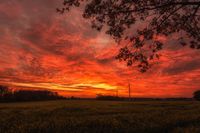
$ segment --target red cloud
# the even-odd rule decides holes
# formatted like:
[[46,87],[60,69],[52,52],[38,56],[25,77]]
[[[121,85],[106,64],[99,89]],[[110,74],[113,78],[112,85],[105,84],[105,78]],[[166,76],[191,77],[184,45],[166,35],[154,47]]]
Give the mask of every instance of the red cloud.
[[[197,89],[200,85],[199,79],[200,73],[199,53],[186,48],[180,49],[175,43],[177,40],[160,36],[154,38],[160,40],[170,43],[163,52],[160,60],[156,63],[150,71],[144,74],[139,73],[133,68],[129,68],[122,62],[115,61],[115,56],[118,51],[119,47],[114,41],[103,33],[99,33],[91,29],[88,21],[83,19],[79,10],[74,10],[69,14],[65,16],[61,16],[55,13],[55,5],[59,5],[59,1],[50,0],[36,1],[0,2],[0,27],[1,31],[0,36],[1,37],[0,44],[0,83],[10,85],[17,88],[44,89],[50,89],[58,91],[62,94],[67,96],[94,97],[99,93],[115,95],[117,89],[120,96],[127,96],[128,90],[128,84],[131,83],[132,92],[132,96],[139,97],[190,97],[193,91]],[[16,5],[10,11],[10,3]]]

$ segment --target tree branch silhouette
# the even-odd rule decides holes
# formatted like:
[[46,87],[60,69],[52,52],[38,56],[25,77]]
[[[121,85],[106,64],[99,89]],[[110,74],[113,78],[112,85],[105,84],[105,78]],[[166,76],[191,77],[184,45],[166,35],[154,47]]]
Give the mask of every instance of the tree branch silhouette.
[[[116,57],[118,60],[127,62],[127,66],[137,65],[141,72],[146,72],[152,66],[151,62],[155,59],[159,59],[160,52],[163,48],[163,45],[167,43],[159,40],[155,39],[156,36],[168,36],[179,33],[185,33],[179,36],[178,43],[184,46],[189,44],[191,48],[200,49],[200,7],[200,0],[158,0],[93,0],[64,0],[62,8],[57,8],[57,12],[62,14],[69,11],[73,7],[83,7],[84,5],[83,18],[91,20],[91,27],[99,31],[106,26],[106,33],[113,37],[119,44],[123,40],[128,44],[119,50],[119,53]],[[133,27],[140,22],[141,26]],[[126,31],[132,30],[131,34]]]

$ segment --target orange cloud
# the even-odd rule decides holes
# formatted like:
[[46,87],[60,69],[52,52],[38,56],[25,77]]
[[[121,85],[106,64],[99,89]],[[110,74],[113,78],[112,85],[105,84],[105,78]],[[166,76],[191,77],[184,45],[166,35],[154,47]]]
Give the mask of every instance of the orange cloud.
[[[75,9],[67,15],[61,16],[55,12],[55,6],[59,5],[60,1],[48,0],[22,1],[18,0],[16,1],[0,1],[0,8],[0,38],[0,83],[12,86],[18,88],[41,89],[56,90],[61,94],[66,96],[93,97],[100,93],[112,95],[116,94],[117,89],[120,96],[128,96],[128,84],[131,83],[132,92],[132,96],[137,97],[191,97],[193,91],[200,88],[200,84],[199,80],[200,74],[200,64],[199,62],[200,56],[199,52],[190,49],[177,46],[175,38],[167,38],[160,35],[154,38],[168,43],[165,47],[160,60],[156,62],[152,69],[148,72],[144,74],[139,73],[135,68],[128,67],[122,62],[115,60],[115,56],[120,47],[108,36],[103,33],[97,32],[90,28],[89,22],[83,19],[79,10]],[[16,5],[11,12],[10,4]]]

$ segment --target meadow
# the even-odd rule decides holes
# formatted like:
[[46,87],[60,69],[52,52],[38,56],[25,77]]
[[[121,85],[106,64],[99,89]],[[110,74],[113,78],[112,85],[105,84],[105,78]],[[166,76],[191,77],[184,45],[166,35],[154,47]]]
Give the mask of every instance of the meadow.
[[143,101],[131,102],[125,101],[121,102],[117,101],[106,101],[84,100],[59,100],[57,101],[36,102],[14,103],[0,103],[0,133],[163,133],[167,132],[172,133],[200,133],[200,102],[190,101]]

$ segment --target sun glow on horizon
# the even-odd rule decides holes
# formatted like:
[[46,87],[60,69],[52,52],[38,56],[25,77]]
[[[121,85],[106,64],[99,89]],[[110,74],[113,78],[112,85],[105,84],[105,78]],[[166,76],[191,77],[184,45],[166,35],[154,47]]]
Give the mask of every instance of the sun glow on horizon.
[[67,91],[76,91],[78,92],[83,90],[81,89],[88,88],[98,89],[109,90],[114,90],[118,89],[118,86],[114,86],[104,83],[97,83],[91,84],[93,83],[87,84],[88,83],[72,84],[64,84],[48,83],[24,83],[12,82],[8,82],[10,83],[5,83],[3,84],[8,84],[12,86],[20,87],[37,88],[54,90]]

